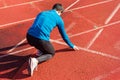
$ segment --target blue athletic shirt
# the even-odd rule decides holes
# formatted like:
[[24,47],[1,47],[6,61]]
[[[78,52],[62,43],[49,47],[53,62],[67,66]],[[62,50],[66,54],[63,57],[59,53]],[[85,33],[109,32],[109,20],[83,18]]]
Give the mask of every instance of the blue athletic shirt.
[[64,23],[61,17],[57,14],[56,10],[47,10],[49,11],[44,11],[38,14],[32,26],[29,28],[28,33],[30,35],[36,38],[48,41],[50,40],[50,34],[53,29],[57,26],[60,33],[64,41],[65,41],[72,49],[74,45],[73,45],[68,37],[68,35],[67,35],[65,30],[64,27]]

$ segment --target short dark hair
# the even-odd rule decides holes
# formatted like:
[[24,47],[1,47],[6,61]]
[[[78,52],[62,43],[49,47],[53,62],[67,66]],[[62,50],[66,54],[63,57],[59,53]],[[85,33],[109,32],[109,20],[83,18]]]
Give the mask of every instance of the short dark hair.
[[58,3],[57,3],[53,5],[52,9],[54,9],[58,11],[62,11],[63,13],[64,9],[62,5],[63,4]]

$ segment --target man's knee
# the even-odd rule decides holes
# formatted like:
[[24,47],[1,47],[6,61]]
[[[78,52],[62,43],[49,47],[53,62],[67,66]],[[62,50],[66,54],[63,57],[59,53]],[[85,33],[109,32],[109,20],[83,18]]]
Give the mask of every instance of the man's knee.
[[54,56],[51,54],[46,54],[47,58],[48,59],[50,59]]

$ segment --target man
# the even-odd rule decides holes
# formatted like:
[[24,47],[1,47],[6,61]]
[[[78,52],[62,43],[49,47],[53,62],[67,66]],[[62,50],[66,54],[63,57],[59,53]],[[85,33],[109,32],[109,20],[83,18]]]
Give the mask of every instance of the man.
[[57,3],[54,5],[53,6],[52,10],[44,11],[38,14],[33,24],[30,28],[27,33],[27,40],[30,45],[35,47],[35,48],[39,50],[39,56],[37,57],[31,57],[29,60],[29,72],[32,77],[33,73],[33,72],[36,67],[37,67],[38,63],[40,63],[49,59],[53,57],[55,53],[55,51],[52,45],[49,40],[50,40],[50,34],[53,29],[57,26],[61,35],[63,39],[68,45],[69,46],[75,50],[79,50],[79,48],[71,43],[71,42],[68,37],[64,28],[64,23],[61,17],[60,16],[63,12],[64,9],[63,8],[61,4]]

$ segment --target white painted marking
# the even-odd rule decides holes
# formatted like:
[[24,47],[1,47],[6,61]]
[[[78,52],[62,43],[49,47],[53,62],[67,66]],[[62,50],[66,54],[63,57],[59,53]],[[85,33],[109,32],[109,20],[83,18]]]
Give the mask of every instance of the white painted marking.
[[66,31],[68,31],[74,27],[76,23],[74,22],[72,22],[66,29]]
[[[110,55],[106,53],[101,52],[88,49],[80,47],[79,48],[79,49],[84,51],[89,52],[95,54],[96,54],[110,58],[118,60],[120,60],[120,58],[115,56]],[[15,54],[28,50],[35,48],[33,47],[28,47],[28,48],[17,51],[11,53],[1,56],[0,57],[1,58],[6,57],[6,56]],[[62,42],[55,40],[50,39],[51,42],[54,42],[62,45],[66,45],[66,46],[68,45],[64,42]]]
[[13,52],[11,52],[11,53],[0,56],[0,58],[3,58],[7,56],[15,54],[26,51],[34,48],[35,47],[29,47],[24,49],[23,49]]
[[[66,12],[79,9],[85,8],[98,5],[99,4],[101,4],[109,2],[114,0],[107,0],[109,1],[105,1],[97,3],[84,6],[76,8],[74,8],[70,10],[66,10],[65,12]],[[26,21],[30,21],[36,19],[34,18],[31,18],[27,19],[19,21],[14,22],[1,25],[0,26],[0,30],[3,26],[4,29],[4,26],[8,26],[20,23]],[[10,6],[10,7],[14,7],[15,5],[14,6]],[[31,3],[29,2],[25,4]],[[22,3],[21,5],[23,5]],[[17,4],[16,6],[18,6]],[[42,0],[40,0],[40,1],[41,1]]]
[[[79,47],[80,49],[86,51],[90,52],[97,54],[99,54],[105,56],[109,56],[110,58],[117,59],[119,60],[120,58],[106,54],[99,52],[91,50],[93,51],[89,50],[91,51],[88,50],[90,49],[85,50],[87,49],[83,48]],[[17,51],[11,53],[7,55],[1,56],[0,57],[1,58],[9,55],[14,54],[28,50],[33,48],[34,47],[31,47]],[[120,21],[116,21],[116,22],[106,25],[102,26],[103,27],[107,27],[111,25],[118,24]],[[55,40],[54,42],[61,44],[62,44],[66,45],[64,43],[60,42]],[[90,30],[88,32],[96,30],[101,28],[101,27],[96,29]],[[25,20],[26,21],[33,20],[35,18],[30,18],[32,19],[27,20],[29,19]],[[111,1],[112,1],[113,0],[111,0]],[[15,21],[15,23],[16,23],[16,22]],[[11,22],[11,24],[12,24],[12,23]]]
[[32,18],[28,19],[19,21],[6,24],[2,25],[0,25],[0,29],[5,28],[3,27],[8,26],[20,23],[30,21],[35,19],[36,18]]
[[110,21],[114,16],[120,8],[120,3],[119,3],[112,13],[110,15],[105,22],[105,24],[108,24]]
[[[5,70],[0,72],[0,74],[7,74],[12,72],[18,69],[17,67],[13,67],[11,68],[5,69]],[[1,80],[6,80],[4,79],[0,79]]]
[[6,6],[5,7],[1,7],[0,9],[3,9],[13,7],[24,5],[29,4],[32,2],[33,3],[42,1],[44,0],[35,0],[37,1],[32,1],[19,4],[7,6],[5,3]]
[[18,60],[12,60],[14,61],[10,61],[0,62],[0,65],[3,65],[13,63],[18,62]]
[[116,69],[112,71],[111,71],[108,73],[100,75],[92,79],[93,80],[101,80],[106,78],[118,72],[120,72],[120,67]]
[[50,39],[51,42],[53,42],[64,45],[68,45],[64,42],[61,42],[57,40]]
[[13,51],[13,50],[26,41],[26,38],[21,41],[15,46],[6,53],[9,53]]
[[32,7],[36,9],[40,12],[41,10],[32,2],[30,3]]
[[[73,37],[85,34],[93,31],[101,29],[107,27],[111,26],[112,28],[112,25],[115,25],[120,23],[120,21],[117,21],[115,22],[101,26],[100,27],[89,30],[82,32],[69,36],[69,37]],[[56,39],[58,40],[62,40],[61,37],[60,39]]]
[[106,57],[113,59],[120,60],[120,58],[116,56],[115,56],[105,53],[97,51],[84,48],[80,47],[78,48],[84,51],[90,52],[91,53],[100,55]]
[[120,51],[120,41],[117,41],[114,46],[114,50],[115,49],[119,51]]
[[4,7],[4,8],[8,6],[7,5],[5,1],[6,0],[2,0]]
[[99,37],[103,30],[103,29],[104,28],[100,29],[93,39],[92,39],[87,47],[88,50],[93,44],[94,44],[95,40]]
[[[17,54],[21,52],[29,50],[35,48],[33,47],[30,47],[23,49],[13,52],[11,52],[11,53],[0,56],[0,58],[3,58],[10,55]],[[56,41],[56,43],[63,44],[65,43],[57,42],[59,41],[53,40],[50,41],[55,42]]]
[[[84,51],[89,52],[91,53],[100,55],[106,57],[118,60],[120,60],[120,58],[115,56],[109,55],[109,54],[97,51],[88,49],[86,48],[79,47],[79,49]],[[52,38],[50,41],[60,44],[64,45],[68,45],[64,42],[61,42],[56,40],[52,40]]]
[[81,15],[82,19],[86,20],[86,21],[95,26],[96,26],[98,25],[94,22],[85,17]]
[[65,12],[72,11],[85,8],[91,7],[102,4],[107,3],[112,1],[114,0],[106,0],[108,1],[104,1],[92,4],[84,6],[71,9],[70,10],[66,10]]
[[72,7],[73,6],[78,2],[81,0],[77,0],[74,2],[69,6],[65,9],[65,11]]

